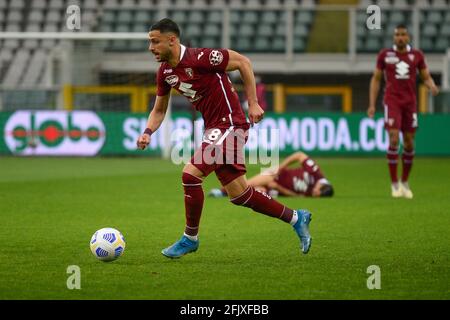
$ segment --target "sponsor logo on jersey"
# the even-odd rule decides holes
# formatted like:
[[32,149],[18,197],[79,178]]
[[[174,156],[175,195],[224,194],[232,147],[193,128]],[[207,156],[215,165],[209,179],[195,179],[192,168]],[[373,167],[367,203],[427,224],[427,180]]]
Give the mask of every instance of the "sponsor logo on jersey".
[[172,73],[174,71],[171,69],[166,69],[163,71],[163,75],[164,74]]
[[396,79],[409,79],[410,77],[409,73],[410,71],[410,67],[406,62],[402,61],[396,64],[396,76],[395,74]]
[[165,80],[169,85],[173,87],[174,86],[177,84],[179,79],[177,75],[171,75],[167,77],[166,76]]
[[395,64],[399,62],[400,61],[398,57],[394,56],[392,57],[386,57],[385,59],[385,63],[390,64]]
[[185,68],[185,72],[189,77],[190,78],[192,79],[193,77],[193,69],[191,68]]
[[220,51],[216,50],[212,50],[209,56],[209,60],[212,66],[220,65],[222,63],[223,59],[223,55]]

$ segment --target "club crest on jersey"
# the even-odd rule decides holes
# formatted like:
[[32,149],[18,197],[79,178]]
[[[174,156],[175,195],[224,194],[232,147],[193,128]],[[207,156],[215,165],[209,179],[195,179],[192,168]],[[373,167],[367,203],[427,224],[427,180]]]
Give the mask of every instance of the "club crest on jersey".
[[192,68],[185,68],[185,72],[189,77],[190,78],[192,79],[193,77],[193,72]]
[[223,59],[223,55],[220,51],[216,50],[213,50],[209,55],[209,60],[212,66],[220,65],[222,63]]
[[413,62],[415,58],[414,54],[408,54],[408,56],[411,62],[412,61]]
[[174,86],[177,84],[179,79],[177,75],[171,75],[167,77],[166,76],[165,80],[169,85],[173,87]]

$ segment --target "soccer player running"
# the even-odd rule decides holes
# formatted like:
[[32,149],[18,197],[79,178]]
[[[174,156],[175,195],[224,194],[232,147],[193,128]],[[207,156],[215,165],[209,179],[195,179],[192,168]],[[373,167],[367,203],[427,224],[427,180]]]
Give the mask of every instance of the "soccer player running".
[[[248,179],[248,184],[258,190],[269,193],[269,195],[276,196],[273,194],[278,194],[282,196],[328,197],[332,197],[335,192],[330,182],[326,179],[317,163],[303,152],[299,151],[292,154],[285,159],[276,170],[269,169],[262,173]],[[222,197],[227,195],[225,188],[213,189],[208,194],[213,197]]]
[[[171,87],[186,97],[202,115],[205,127],[202,145],[183,169],[182,180],[184,195],[186,225],[183,236],[172,245],[162,250],[163,255],[170,258],[177,258],[197,250],[199,246],[198,234],[204,199],[202,184],[204,178],[214,171],[230,198],[233,204],[250,208],[257,212],[279,219],[292,225],[300,240],[301,251],[305,254],[310,250],[311,238],[309,231],[311,213],[306,210],[293,210],[281,204],[263,192],[259,192],[247,184],[245,175],[246,171],[242,153],[250,125],[240,104],[238,96],[225,72],[239,70],[249,103],[248,116],[251,123],[257,123],[263,118],[264,112],[259,105],[256,96],[255,79],[249,59],[233,50],[201,48],[188,48],[180,44],[180,31],[178,25],[170,19],[165,18],[153,25],[149,31],[150,49],[158,62],[161,62],[157,75],[157,96],[144,132],[138,139],[137,144],[138,148],[144,149],[149,145],[151,136],[160,126],[166,114]],[[225,152],[228,158],[230,150],[233,154],[231,158],[238,161],[216,161],[219,157],[213,162],[204,160],[212,148],[217,152]],[[234,142],[232,148],[227,141],[230,137],[242,142],[237,146]]]
[[[409,44],[409,34],[406,26],[398,25],[394,31],[394,48],[384,49],[378,54],[376,67],[370,82],[368,117],[373,118],[376,110],[375,106],[383,73],[386,84],[383,103],[385,126],[389,136],[389,146],[387,152],[387,157],[390,176],[392,197],[396,198],[404,197],[412,200],[413,194],[408,183],[409,175],[412,167],[414,156],[414,144],[415,132],[418,126],[416,95],[416,75],[417,69],[424,83],[433,95],[437,95],[439,91],[432,78],[427,67],[423,53],[419,50],[413,49]],[[402,172],[401,181],[399,182],[397,171],[399,152],[399,134],[401,130],[403,137]]]

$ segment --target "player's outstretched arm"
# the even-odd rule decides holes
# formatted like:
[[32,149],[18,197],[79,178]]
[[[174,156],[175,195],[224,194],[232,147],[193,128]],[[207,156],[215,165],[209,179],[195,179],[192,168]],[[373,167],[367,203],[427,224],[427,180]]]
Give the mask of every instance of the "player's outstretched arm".
[[424,83],[434,96],[438,95],[439,93],[439,89],[436,85],[434,81],[429,72],[428,68],[425,68],[420,70],[420,74],[421,78]]
[[280,195],[285,196],[298,196],[300,195],[282,186],[276,182],[274,181],[273,181],[267,185],[269,189],[273,189],[278,191]]
[[152,110],[149,115],[146,132],[139,136],[137,143],[137,147],[142,150],[143,150],[149,145],[151,133],[155,132],[159,128],[161,124],[164,119],[168,106],[169,99],[170,95],[166,95],[164,96],[157,96]]
[[256,93],[256,83],[251,63],[251,61],[246,57],[233,50],[228,50],[229,54],[229,60],[226,69],[227,72],[232,71],[239,70],[244,87],[245,92],[248,100],[249,109],[248,110],[249,119],[251,123],[257,123],[263,118],[264,114],[263,109],[259,106]]
[[279,171],[287,167],[293,163],[297,163],[297,162],[301,164],[308,156],[303,152],[299,151],[292,154],[283,160],[283,161],[280,165],[278,171]]
[[367,114],[369,118],[373,118],[375,113],[376,107],[376,102],[380,88],[380,87],[383,71],[377,68],[376,68],[373,74],[370,82],[369,95],[369,106],[367,110]]

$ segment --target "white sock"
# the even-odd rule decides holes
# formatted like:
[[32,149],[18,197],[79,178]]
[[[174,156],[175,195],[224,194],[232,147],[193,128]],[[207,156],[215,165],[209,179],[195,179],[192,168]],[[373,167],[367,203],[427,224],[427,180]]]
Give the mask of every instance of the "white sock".
[[294,223],[297,223],[298,219],[298,215],[296,210],[293,210],[293,216],[290,222],[290,226],[291,224],[292,226],[296,224]]
[[185,236],[189,239],[193,241],[198,241],[198,235],[192,236],[185,233],[184,232],[184,236]]

